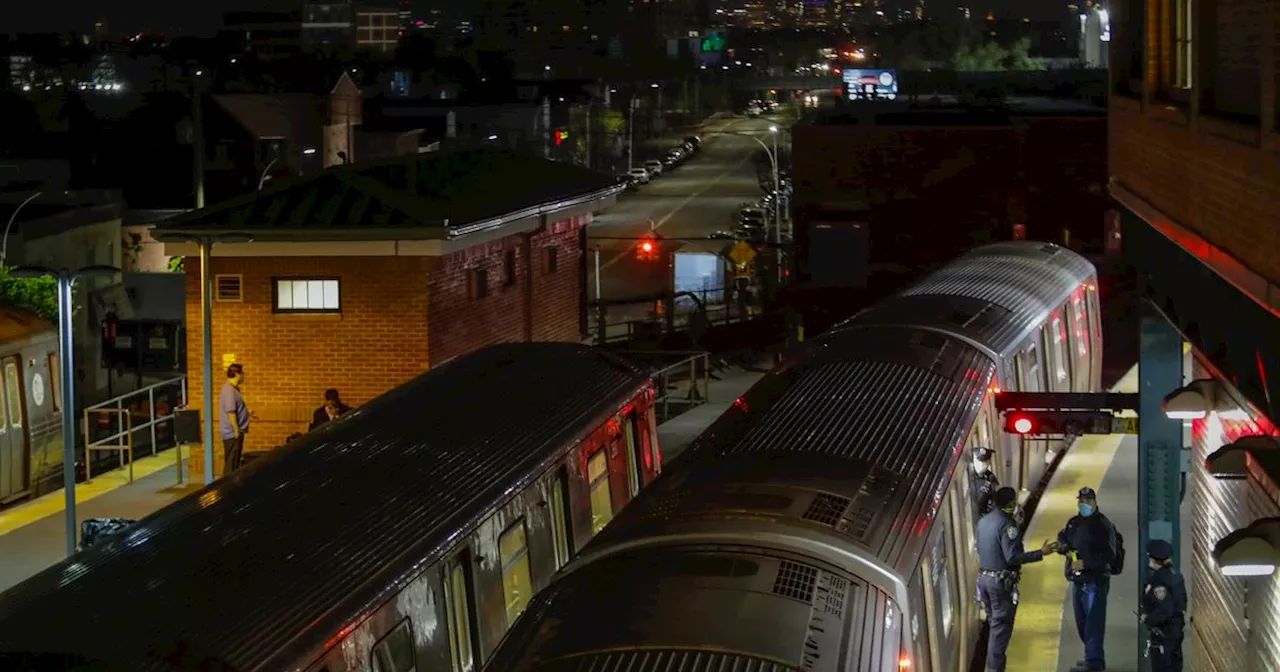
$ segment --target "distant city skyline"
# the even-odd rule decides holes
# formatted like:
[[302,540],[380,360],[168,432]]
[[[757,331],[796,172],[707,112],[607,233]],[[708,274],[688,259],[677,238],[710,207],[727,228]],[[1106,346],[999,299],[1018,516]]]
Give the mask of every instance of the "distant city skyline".
[[[302,0],[201,0],[197,2],[176,2],[170,0],[68,0],[60,3],[28,3],[5,23],[5,31],[10,33],[77,32],[90,32],[96,22],[105,20],[110,34],[124,34],[138,30],[171,31],[182,34],[204,35],[216,32],[222,25],[224,13],[228,11],[255,9],[261,10],[299,7]],[[436,4],[446,4],[452,0],[414,0],[415,9]]]

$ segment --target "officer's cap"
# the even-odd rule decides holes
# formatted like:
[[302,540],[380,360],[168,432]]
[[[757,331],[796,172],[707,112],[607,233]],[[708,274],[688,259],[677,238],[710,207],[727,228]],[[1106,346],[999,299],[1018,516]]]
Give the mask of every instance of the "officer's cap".
[[1157,539],[1150,541],[1147,545],[1147,553],[1149,557],[1158,561],[1165,561],[1172,557],[1173,553],[1172,545],[1168,541]]
[[1088,487],[1084,487],[1079,490],[1078,495],[1078,499],[1096,499],[1097,497],[1096,493],[1093,488]]
[[973,454],[974,458],[980,461],[988,461],[994,452],[989,448],[979,446],[973,449]]
[[998,508],[1004,508],[1016,502],[1017,498],[1017,492],[1013,487],[1000,487],[994,494],[993,499]]

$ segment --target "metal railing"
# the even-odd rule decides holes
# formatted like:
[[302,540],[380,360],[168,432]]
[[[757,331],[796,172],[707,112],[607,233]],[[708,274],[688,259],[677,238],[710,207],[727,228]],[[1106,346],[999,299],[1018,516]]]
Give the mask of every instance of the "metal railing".
[[655,401],[659,424],[673,417],[709,401],[709,384],[711,376],[711,365],[710,354],[706,352],[674,351],[646,351],[621,353],[651,370],[650,375],[654,381],[657,394]]
[[[176,446],[173,422],[175,412],[185,406],[187,396],[187,376],[177,376],[84,408],[83,425],[85,448],[85,467],[86,481],[91,478],[94,451],[115,452],[118,456],[117,468],[128,466],[129,480],[133,481],[133,463],[136,457],[154,455],[165,449]],[[175,452],[178,483],[182,481],[181,450]]]
[[735,288],[709,288],[697,291],[632,299],[605,300],[603,307],[596,303],[591,306],[588,319],[590,341],[597,345],[631,341],[639,338],[656,336],[692,327],[701,318],[705,326],[729,324],[745,321],[760,315],[762,310],[762,293],[753,285],[749,294],[743,295]]

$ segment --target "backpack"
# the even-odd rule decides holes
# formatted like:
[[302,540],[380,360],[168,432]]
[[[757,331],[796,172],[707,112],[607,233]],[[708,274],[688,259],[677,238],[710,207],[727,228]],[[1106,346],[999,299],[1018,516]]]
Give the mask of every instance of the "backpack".
[[1122,534],[1112,526],[1114,535],[1115,535],[1115,552],[1109,567],[1109,573],[1112,575],[1120,575],[1123,571],[1125,564],[1125,555],[1124,538]]

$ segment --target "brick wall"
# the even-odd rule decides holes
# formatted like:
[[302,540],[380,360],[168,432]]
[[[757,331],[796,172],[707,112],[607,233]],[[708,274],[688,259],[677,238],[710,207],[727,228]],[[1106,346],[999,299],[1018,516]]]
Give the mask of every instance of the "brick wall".
[[[580,301],[582,297],[582,282],[581,249],[579,232],[586,222],[580,218],[555,223],[531,239],[535,262],[532,276],[535,301],[532,314],[533,326],[532,335],[534,341],[579,341],[582,337],[580,331]],[[556,250],[556,268],[552,272],[548,267],[548,247]]]
[[[495,343],[530,340],[579,342],[580,338],[581,275],[579,233],[590,217],[581,216],[556,222],[533,234],[518,234],[439,257],[327,257],[213,258],[213,273],[241,275],[242,302],[213,302],[215,395],[225,382],[223,357],[230,354],[245,367],[246,383],[242,393],[256,418],[247,437],[246,451],[264,450],[280,445],[291,433],[305,431],[325,389],[336,386],[347,403],[357,406],[446,360]],[[336,277],[340,280],[341,315],[273,313],[273,277]],[[200,275],[198,264],[187,265],[188,369],[192,408],[202,408]],[[478,270],[488,271],[488,296],[476,297],[472,274]],[[195,450],[191,460],[193,478],[203,477],[202,452]],[[513,282],[505,282],[507,252],[514,254]],[[555,271],[548,269],[547,248],[557,248]],[[216,469],[221,473],[222,453],[220,442],[214,448]]]
[[[243,390],[247,405],[257,416],[247,437],[246,451],[272,448],[292,433],[306,430],[312,412],[320,405],[323,389],[336,386],[351,405],[362,403],[427,369],[427,329],[426,258],[405,257],[329,257],[235,258],[213,257],[213,273],[242,275],[242,302],[213,302],[214,395],[224,383],[222,356],[232,354],[246,369],[246,383]],[[339,276],[342,315],[273,314],[272,278],[281,276]],[[187,264],[187,331],[189,386],[192,407],[203,409],[200,279],[199,264]],[[193,450],[192,471],[194,480],[203,477],[202,453]],[[220,474],[222,455],[220,443],[215,440],[215,463]]]
[[1280,283],[1280,224],[1280,156],[1259,145],[1276,143],[1274,138],[1261,138],[1258,128],[1201,115],[1194,121],[1183,112],[1152,104],[1144,113],[1139,100],[1113,95],[1109,116],[1111,178],[1147,201],[1177,223],[1200,234],[1256,272]]

